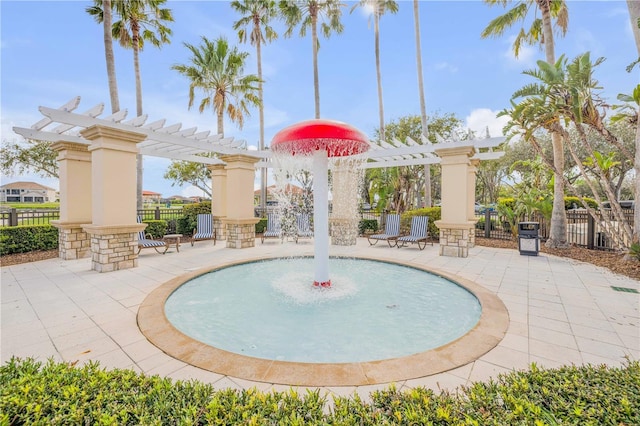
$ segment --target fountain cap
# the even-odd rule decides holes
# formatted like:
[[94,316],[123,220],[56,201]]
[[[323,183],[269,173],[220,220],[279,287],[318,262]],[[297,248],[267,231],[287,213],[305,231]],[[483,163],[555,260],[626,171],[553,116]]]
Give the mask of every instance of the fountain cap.
[[360,154],[366,152],[370,147],[368,139],[365,135],[354,127],[342,122],[332,120],[314,119],[297,123],[281,130],[274,136],[271,142],[271,150],[278,152],[285,152],[294,155],[308,155],[315,151],[326,150],[329,157],[339,157]]

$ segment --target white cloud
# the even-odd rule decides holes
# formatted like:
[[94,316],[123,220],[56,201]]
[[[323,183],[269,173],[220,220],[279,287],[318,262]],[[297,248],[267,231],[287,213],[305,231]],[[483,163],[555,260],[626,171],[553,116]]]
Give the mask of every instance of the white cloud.
[[206,196],[206,194],[200,189],[194,186],[190,186],[186,187],[181,190],[181,195],[185,197],[198,196]]
[[472,111],[465,119],[466,126],[477,134],[481,138],[485,137],[487,128],[491,137],[503,136],[503,128],[509,120],[507,116],[497,117],[498,112],[487,108],[480,108]]
[[503,53],[503,56],[507,59],[508,65],[519,68],[526,67],[530,67],[535,64],[537,48],[531,45],[521,44],[519,51],[518,57],[515,56],[513,48],[513,44],[515,40],[516,36],[510,36],[507,42],[506,40],[507,47]]
[[447,62],[440,62],[435,64],[434,68],[437,70],[444,70],[452,73],[456,73],[458,71],[458,67],[454,65]]

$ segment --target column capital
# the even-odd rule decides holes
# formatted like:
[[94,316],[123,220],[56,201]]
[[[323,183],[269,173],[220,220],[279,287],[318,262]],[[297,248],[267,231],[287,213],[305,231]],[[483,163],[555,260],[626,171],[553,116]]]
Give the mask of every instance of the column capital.
[[59,152],[64,151],[73,151],[88,152],[88,145],[80,143],[61,140],[50,145],[50,147],[53,151]]

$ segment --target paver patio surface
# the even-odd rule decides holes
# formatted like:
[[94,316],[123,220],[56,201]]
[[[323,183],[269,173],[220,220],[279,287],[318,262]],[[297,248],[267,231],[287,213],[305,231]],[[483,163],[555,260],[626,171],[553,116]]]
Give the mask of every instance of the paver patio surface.
[[[53,259],[1,268],[1,344],[0,361],[4,363],[13,356],[83,363],[94,359],[106,368],[131,368],[137,371],[180,379],[196,379],[211,383],[217,388],[276,390],[290,389],[288,385],[257,382],[222,375],[197,368],[169,356],[150,343],[136,326],[137,308],[151,291],[172,278],[208,266],[264,256],[296,256],[313,254],[313,240],[302,240],[298,243],[269,240],[248,249],[228,249],[222,240],[215,246],[206,241],[193,245],[183,244],[178,254],[173,246],[164,256],[151,251],[141,253],[138,267],[109,273],[92,272],[90,258],[68,261]],[[365,238],[358,238],[356,246],[330,246],[330,255],[375,257],[425,265],[434,270],[457,275],[475,282],[494,293],[503,301],[509,312],[510,324],[504,339],[493,349],[474,362],[443,373],[396,383],[398,389],[426,386],[435,390],[449,389],[513,370],[525,369],[533,362],[542,367],[556,367],[567,364],[605,364],[619,367],[627,359],[640,360],[640,294],[614,290],[612,286],[640,291],[640,282],[592,265],[541,253],[537,256],[522,256],[515,250],[474,247],[467,258],[438,257],[438,244],[421,251],[415,247],[393,248],[383,245],[369,246]],[[325,391],[338,395],[350,395],[356,392],[366,398],[371,391],[384,388],[389,384],[365,386],[328,387]]]

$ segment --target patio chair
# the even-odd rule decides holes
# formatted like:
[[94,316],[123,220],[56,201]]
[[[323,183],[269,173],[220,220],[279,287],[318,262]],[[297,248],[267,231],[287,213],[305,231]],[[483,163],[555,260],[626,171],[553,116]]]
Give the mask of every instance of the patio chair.
[[[138,232],[138,243],[137,241],[138,250],[137,254],[139,254],[143,248],[153,248],[157,252],[161,254],[165,254],[169,247],[165,241],[161,240],[154,240],[150,234],[145,234],[144,230]],[[143,223],[140,216],[137,216],[137,223]],[[164,251],[161,252],[159,249],[164,247]]]
[[417,243],[420,250],[425,248],[427,243],[433,245],[433,241],[429,242],[428,224],[429,220],[429,216],[414,216],[411,223],[411,227],[409,235],[400,236],[396,241],[397,248],[405,247],[408,243],[412,244]]
[[368,241],[370,245],[374,245],[380,240],[386,240],[391,248],[396,244],[396,240],[400,235],[400,214],[389,214],[386,218],[385,229],[384,233],[371,235],[367,237]]
[[212,214],[197,214],[197,226],[193,233],[191,240],[191,246],[194,246],[195,241],[213,239],[214,245],[216,244],[216,232],[213,227],[212,218]]
[[300,214],[296,216],[296,221],[297,229],[295,237],[295,242],[297,243],[299,238],[310,238],[314,236],[313,232],[310,225],[310,219],[308,214]]
[[279,214],[273,213],[268,213],[267,216],[267,225],[261,237],[261,243],[263,243],[266,238],[280,238],[282,243],[283,235],[281,227],[281,218]]

